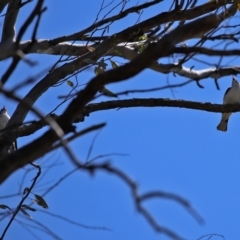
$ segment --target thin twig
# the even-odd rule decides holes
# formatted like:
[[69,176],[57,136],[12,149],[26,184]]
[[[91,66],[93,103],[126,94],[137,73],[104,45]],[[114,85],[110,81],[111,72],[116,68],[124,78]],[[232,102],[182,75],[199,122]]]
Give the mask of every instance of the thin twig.
[[20,210],[24,202],[27,198],[35,185],[37,181],[37,180],[41,174],[41,167],[38,165],[33,163],[29,163],[33,166],[38,169],[38,171],[35,178],[34,178],[32,183],[29,189],[22,199],[17,207],[14,212],[11,218],[3,232],[1,237],[0,239],[3,240],[6,233],[12,222]]

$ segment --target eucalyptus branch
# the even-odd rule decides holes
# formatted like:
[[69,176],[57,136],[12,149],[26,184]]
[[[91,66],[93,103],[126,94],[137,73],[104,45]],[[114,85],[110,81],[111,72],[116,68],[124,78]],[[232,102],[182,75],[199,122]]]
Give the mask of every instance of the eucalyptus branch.
[[30,164],[39,170],[38,171],[32,182],[31,186],[30,187],[23,197],[19,204],[13,213],[13,214],[5,229],[4,230],[0,239],[3,240],[5,235],[6,235],[6,233],[11,224],[16,216],[20,210],[24,202],[27,198],[31,192],[36,183],[38,178],[40,177],[41,173],[41,167],[39,165],[32,163]]
[[[84,107],[83,111],[79,115],[74,122],[77,123],[84,121],[84,118],[89,116],[92,113],[105,110],[111,110],[115,109],[118,110],[126,108],[145,107],[173,107],[204,111],[211,112],[219,113],[224,112],[240,112],[240,106],[237,104],[231,105],[227,105],[207,103],[196,102],[194,101],[178,100],[155,98],[146,99],[142,98],[133,98],[135,99],[120,100],[108,101],[90,104]],[[24,125],[20,127],[11,130],[11,135],[17,138],[20,137],[28,136],[34,133],[44,127],[48,125],[45,120],[39,120],[32,123],[28,125]],[[69,137],[67,141],[70,141],[82,135],[85,131],[84,132],[80,132],[70,137]],[[9,134],[8,131],[0,136],[0,142],[6,140]],[[101,128],[103,125],[102,124],[90,127],[90,130],[86,129],[87,132],[95,129]],[[57,121],[62,116],[52,115],[52,118]]]
[[177,240],[182,240],[184,239],[177,234],[171,230],[163,226],[159,225],[152,215],[150,213],[143,205],[145,200],[154,199],[159,197],[162,198],[167,198],[177,202],[181,205],[195,217],[197,221],[202,222],[204,221],[199,214],[191,207],[189,203],[178,195],[160,191],[154,191],[142,194],[139,193],[138,186],[127,174],[120,170],[111,166],[109,163],[98,164],[82,165],[79,161],[78,163],[74,162],[75,165],[81,169],[93,174],[97,171],[104,171],[114,175],[123,181],[130,188],[132,195],[136,208],[156,231],[165,234],[171,238]]

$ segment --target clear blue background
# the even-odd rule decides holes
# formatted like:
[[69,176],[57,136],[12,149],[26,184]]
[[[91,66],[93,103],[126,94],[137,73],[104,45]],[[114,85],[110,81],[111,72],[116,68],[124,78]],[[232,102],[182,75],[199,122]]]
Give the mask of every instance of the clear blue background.
[[[199,225],[185,209],[175,202],[162,199],[150,200],[144,204],[161,226],[168,227],[188,240],[197,239],[206,234],[219,234],[230,240],[240,239],[239,223],[240,215],[240,167],[239,148],[240,114],[235,114],[230,118],[228,133],[218,132],[216,127],[220,120],[220,114],[201,111],[172,108],[134,108],[105,111],[93,113],[82,123],[77,124],[78,131],[97,123],[106,122],[107,126],[97,136],[90,159],[101,154],[117,153],[128,154],[124,156],[111,155],[95,162],[106,161],[125,172],[138,184],[140,193],[155,190],[160,190],[174,193],[188,200],[205,221],[205,225]],[[144,218],[136,210],[129,187],[117,177],[100,171],[93,175],[81,171],[77,171],[44,197],[50,207],[46,212],[60,215],[87,226],[104,227],[110,230],[95,230],[73,225],[53,217],[41,211],[30,213],[34,220],[44,224],[62,239],[78,240],[101,239],[107,240],[158,239],[164,240],[169,238],[154,231]],[[44,4],[49,8],[44,14],[40,25],[37,37],[41,39],[50,39],[80,31],[93,23],[102,1],[72,1],[48,1]],[[216,89],[213,79],[202,80],[203,90],[193,83],[184,87],[143,94],[135,94],[128,96],[121,96],[120,99],[139,97],[146,98],[162,98],[181,99],[202,102],[221,103],[225,89],[231,85],[231,77],[219,79],[220,91]],[[75,167],[61,149],[37,161],[43,168],[43,177],[32,192],[41,195],[64,175]],[[111,91],[116,92],[132,89],[140,89],[164,86],[170,83],[180,83],[186,80],[178,76],[160,74],[146,69],[140,74],[124,82],[107,86]],[[9,90],[28,77],[36,75],[43,70],[52,66],[59,57],[55,56],[31,54],[29,58],[38,62],[37,66],[33,68],[24,63],[20,64],[6,86]],[[53,87],[38,100],[35,106],[44,114],[51,112],[60,101],[57,97],[70,91],[70,87],[66,83],[59,87]],[[9,229],[5,239],[35,239],[22,225],[19,221],[34,225],[21,212]],[[87,161],[87,154],[95,136],[96,131],[69,144],[81,162]],[[1,187],[1,196],[17,192],[21,183],[24,171],[20,170],[9,178]],[[135,23],[140,15],[134,14],[111,26],[109,34],[117,32]],[[143,13],[141,20],[167,10],[171,1],[164,1]],[[35,4],[31,2],[21,10],[16,28],[18,30]],[[94,77],[93,68],[78,76],[78,82],[85,83]],[[31,136],[18,139],[19,148],[42,134],[46,128]],[[15,208],[22,197],[17,197],[0,199],[0,203],[6,204]],[[1,104],[6,106],[11,115],[15,109],[16,103],[1,96]],[[36,173],[33,169],[25,178],[23,188],[29,186]],[[211,67],[197,62],[185,64],[185,68],[194,65],[196,70]],[[33,228],[29,228],[41,239],[51,239],[51,237]],[[0,233],[4,229],[10,218],[0,221]],[[23,97],[32,86],[27,86],[17,93]],[[202,57],[207,62],[216,64],[217,58]],[[55,113],[60,114],[67,107],[68,102],[57,109]],[[2,74],[10,62],[6,60],[1,63]],[[25,34],[24,41],[31,38],[31,29]],[[236,24],[239,17],[238,13],[229,23]],[[239,65],[238,59],[233,59],[230,65]],[[100,15],[99,19],[111,9],[107,8]],[[101,97],[97,101],[112,100],[106,97]],[[239,44],[233,44],[228,48],[239,48]],[[30,114],[25,121],[36,119]],[[138,2],[130,0],[129,7]],[[217,235],[210,239],[223,239]],[[120,64],[126,61],[122,59],[117,60]],[[223,64],[228,64],[229,58]],[[174,61],[169,57],[168,62]],[[199,1],[198,5],[206,1]],[[27,165],[24,169],[31,169]]]

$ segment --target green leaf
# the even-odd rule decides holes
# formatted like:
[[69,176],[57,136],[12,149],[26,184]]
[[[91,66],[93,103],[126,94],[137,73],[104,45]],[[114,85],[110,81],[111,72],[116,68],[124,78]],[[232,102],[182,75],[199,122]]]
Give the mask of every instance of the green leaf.
[[118,68],[118,65],[115,61],[111,60],[110,59],[111,64],[113,68],[113,69]]
[[95,51],[95,48],[90,46],[85,47],[91,52]]
[[11,210],[11,208],[4,204],[0,204],[0,208],[3,209],[7,209]]
[[139,37],[139,41],[147,40],[148,38],[149,37],[145,34]]
[[83,34],[82,37],[82,39],[84,39],[90,36],[88,35],[90,34]]
[[20,211],[25,215],[31,219],[33,219],[25,210],[21,208]]
[[240,11],[240,0],[234,0],[234,2],[233,0],[234,4],[239,11]]
[[84,59],[83,62],[84,62],[95,65],[97,62],[93,60],[89,59]]
[[144,44],[142,44],[138,46],[138,52],[141,53],[146,49],[146,45]]
[[101,69],[106,70],[107,66],[107,64],[106,64],[104,59],[101,59],[101,61],[97,63],[98,65]]
[[21,208],[28,209],[26,210],[34,211],[35,213],[36,209],[29,206],[25,204],[23,204]]
[[28,187],[26,187],[23,192],[23,195],[27,194],[30,190]]
[[114,49],[114,52],[117,54],[121,56],[122,54],[122,50],[118,49]]
[[104,70],[97,66],[94,68],[94,72],[96,76],[104,72]]
[[99,91],[99,92],[103,94],[104,95],[111,97],[113,97],[117,98],[117,95],[114,93],[110,91],[104,87]]
[[68,80],[67,79],[67,83],[70,87],[74,87],[74,83],[72,81]]
[[36,198],[35,201],[38,205],[44,208],[48,209],[49,208],[46,202],[40,195],[34,194]]

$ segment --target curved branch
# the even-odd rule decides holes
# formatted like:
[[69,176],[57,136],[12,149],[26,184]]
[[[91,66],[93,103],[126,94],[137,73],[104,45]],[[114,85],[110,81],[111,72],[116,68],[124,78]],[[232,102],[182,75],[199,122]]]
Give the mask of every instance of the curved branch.
[[26,96],[22,100],[17,107],[17,108],[8,123],[7,127],[21,125],[30,110],[30,108],[35,102],[44,92],[48,90],[49,87],[56,83],[60,80],[73,73],[80,68],[81,68],[90,64],[86,60],[90,59],[94,61],[98,59],[102,56],[108,51],[111,46],[112,39],[108,39],[99,45],[99,47],[93,52],[87,54],[80,58],[65,64],[54,70],[48,74],[34,86]]
[[210,112],[217,112],[215,113],[224,112],[240,112],[240,105],[238,104],[231,104],[225,105],[219,104],[203,103],[191,101],[181,100],[175,100],[159,98],[141,99],[133,98],[135,99],[109,101],[91,104],[88,105],[84,108],[83,113],[86,117],[87,115],[93,112],[105,110],[116,109],[126,108],[139,107],[175,107],[188,109],[205,111]]
[[203,54],[209,56],[239,56],[240,54],[240,50],[238,49],[224,50],[216,49],[212,49],[201,47],[186,47],[188,48],[182,47],[176,47],[173,49],[173,53],[177,53],[186,54],[194,53]]
[[[40,18],[42,14],[46,9],[41,10],[43,2],[45,1],[41,0],[38,0],[38,1],[34,9],[28,17],[20,29],[16,39],[16,41],[13,46],[14,47],[13,50],[15,51],[13,60],[9,67],[6,71],[1,78],[1,84],[3,85],[9,78],[17,66],[21,59],[22,58],[17,55],[16,57],[16,55],[19,45],[20,41],[30,24],[32,23],[35,17],[37,17],[37,21],[36,21],[34,29],[32,35],[32,42],[34,42],[36,38],[36,32],[38,28],[39,24]],[[23,50],[27,51],[27,49],[25,49]]]
[[[154,71],[165,74],[170,73],[174,73],[187,78],[192,79],[199,80],[204,79],[209,77],[214,79],[218,79],[222,77],[232,75],[236,75],[240,73],[240,66],[233,66],[218,68],[212,68],[214,67],[198,70],[180,65],[176,63],[169,64],[165,64],[159,63],[155,60],[148,68]],[[85,54],[89,52],[85,45],[86,44],[80,44],[62,43],[52,47],[49,46],[48,40],[39,40],[33,44],[29,52],[30,53],[50,54],[55,55],[62,55],[77,56]],[[183,54],[196,53],[205,54],[211,56],[229,56],[240,55],[240,50],[236,49],[230,50],[217,50],[200,47],[177,47],[173,49],[173,53],[185,53]],[[130,61],[140,55],[135,49],[128,46],[128,44],[126,45],[119,44],[118,46],[114,47],[115,48],[106,54],[112,56],[116,56],[121,57]],[[21,43],[19,47],[20,49],[24,49],[29,46],[33,42],[29,40]],[[7,57],[4,52],[2,54],[0,51],[0,60]],[[11,55],[11,51],[6,54]]]
[[[98,111],[114,109],[136,107],[178,107],[182,108],[200,110],[210,112],[240,112],[240,105],[226,105],[196,102],[180,100],[162,99],[152,99],[134,99],[124,100],[110,101],[92,104],[87,105],[83,110],[81,117],[81,121],[84,116],[88,116],[90,113]],[[0,161],[0,182],[4,180],[9,174],[8,172],[6,175],[6,171],[17,169],[23,166],[23,159],[20,160],[16,159],[15,155],[19,157],[19,151],[25,151],[21,148],[6,158]],[[19,129],[13,130],[11,136],[14,134],[16,138],[29,134],[33,133],[46,125],[43,121],[39,121],[28,126],[20,127]],[[40,153],[42,155],[53,149],[49,144],[49,148],[43,149],[43,143],[39,143],[39,151],[34,151],[37,157]],[[0,142],[5,141],[9,134],[7,132],[1,135]],[[44,139],[50,144],[51,139]],[[10,160],[14,161],[15,165],[11,164]],[[60,119],[62,116],[56,118],[56,120]],[[26,153],[25,160],[28,159]],[[76,122],[80,121],[76,118]]]
[[[190,9],[176,12],[175,10],[161,13],[129,28],[127,29],[131,31],[127,31],[125,37],[122,41],[127,41],[131,37],[134,32],[138,32],[140,28],[144,33],[148,32],[153,28],[160,25],[168,22],[179,21],[191,20],[192,19],[197,18],[203,15],[211,12],[229,3],[231,3],[231,0],[218,0],[218,3],[212,1]],[[82,40],[82,39],[87,32],[94,30],[90,27],[82,31],[72,34],[68,36],[61,37],[51,40],[50,43],[52,46],[64,41],[71,41]]]
[[[201,34],[217,27],[222,20],[218,17],[214,15],[210,15],[196,20],[179,27],[163,37],[158,43],[149,45],[137,58],[123,66],[103,73],[97,76],[89,82],[85,89],[81,91],[78,95],[70,104],[58,122],[58,123],[62,130],[66,134],[73,131],[72,123],[82,111],[85,105],[92,100],[96,93],[105,85],[109,83],[118,82],[125,80],[135,75],[140,72],[151,64],[151,62],[155,61],[160,57],[167,56],[172,51],[176,44],[201,33]],[[52,130],[49,130],[41,137],[13,153],[0,160],[0,183],[4,181],[8,176],[16,170],[29,163],[50,151],[53,143],[59,139]],[[33,93],[32,98],[28,98],[29,94],[25,97],[22,103],[19,104],[13,116],[8,123],[7,127],[21,124],[29,110],[24,103],[24,101],[32,105],[42,93],[44,91],[49,87],[49,82],[45,82],[50,80],[50,84],[57,79],[62,78],[72,72],[82,64],[79,60],[75,60],[74,63],[66,64],[47,76],[45,79],[37,84],[43,85],[43,89],[39,93],[35,87],[29,93]],[[101,53],[105,53],[106,49],[114,43],[115,35],[109,39],[105,40],[101,45],[105,44],[105,48],[99,50]],[[96,57],[95,50],[92,54]],[[196,24],[201,27],[196,28]],[[35,152],[31,150],[35,148]]]
[[[200,70],[197,70],[180,65],[176,63],[168,64],[164,64],[156,62],[151,63],[148,68],[154,71],[165,74],[169,73],[173,73],[177,74],[186,78],[198,80],[209,78],[218,79],[222,77],[232,75],[236,75],[240,73],[240,65],[236,66],[232,66],[219,68],[213,68],[213,67]],[[127,46],[118,45],[107,55],[121,57],[130,61],[139,56],[139,53],[134,49]],[[209,49],[198,47],[188,47],[186,48],[182,47],[177,47],[173,49],[173,53],[203,53],[211,55],[219,55],[222,53],[217,50]],[[223,55],[239,55],[240,51],[238,50],[225,50]]]
[[77,33],[67,36],[59,37],[49,41],[50,42],[50,46],[54,46],[62,42],[69,41],[74,40],[72,41],[80,40],[84,40],[85,36],[83,35],[85,34],[92,31],[97,28],[108,23],[112,23],[113,22],[121,19],[127,16],[128,16],[129,13],[138,13],[140,10],[145,9],[161,2],[164,0],[154,0],[156,1],[148,2],[147,2],[143,4],[129,8],[125,10],[114,16],[101,20],[100,21],[93,24],[89,27]]
[[[74,123],[78,123],[84,121],[84,118],[88,116],[92,113],[105,110],[120,109],[124,108],[147,107],[175,107],[188,109],[219,113],[224,112],[240,112],[240,106],[237,104],[231,105],[227,105],[207,103],[196,102],[192,101],[180,100],[176,100],[157,98],[146,99],[140,98],[133,98],[135,99],[122,100],[108,101],[97,103],[90,104],[84,107],[83,111],[79,114]],[[0,135],[0,144],[10,137],[9,141],[21,137],[28,136],[35,133],[37,131],[48,125],[45,120],[40,120],[32,123],[28,125],[24,125],[15,129],[11,130],[11,128]],[[57,121],[63,116],[56,116],[52,115],[51,117]],[[10,135],[8,131],[12,131]]]
[[[13,41],[15,37],[15,25],[19,11],[19,9],[21,1],[20,0],[17,0],[13,1],[9,1],[9,2],[6,15],[4,20],[4,24],[3,28],[1,41],[2,43],[5,41],[13,42]],[[6,0],[5,2],[2,4],[6,4]]]
[[[162,1],[160,0],[148,3],[147,3],[134,7],[128,9],[119,14],[109,18],[100,21],[94,24],[81,32],[75,33],[69,36],[59,37],[55,39],[49,40],[41,40],[36,43],[32,43],[30,40],[21,43],[20,49],[24,49],[31,44],[31,49],[28,53],[40,53],[55,54],[59,55],[64,54],[68,55],[77,56],[87,53],[88,51],[77,44],[67,43],[66,41],[78,40],[81,41],[85,39],[84,34],[93,30],[97,27],[109,22],[111,22],[115,19],[120,19],[129,13],[133,12],[137,12],[138,10],[146,8]],[[122,42],[127,42],[134,32],[138,32],[140,28],[145,32],[149,32],[153,28],[167,22],[180,20],[179,21],[191,20],[209,12],[211,12],[226,4],[232,1],[219,0],[217,5],[215,2],[209,2],[197,7],[182,11],[177,12],[174,10],[170,12],[164,12],[156,16],[146,20],[123,31],[120,39],[116,38],[115,41]],[[8,42],[0,44],[1,51],[0,56],[0,60],[5,59],[14,54],[15,44],[12,40],[10,46]],[[229,8],[227,13],[221,13],[223,19],[230,16],[234,14],[236,9],[232,11],[235,8]],[[6,45],[9,49],[6,52]]]

